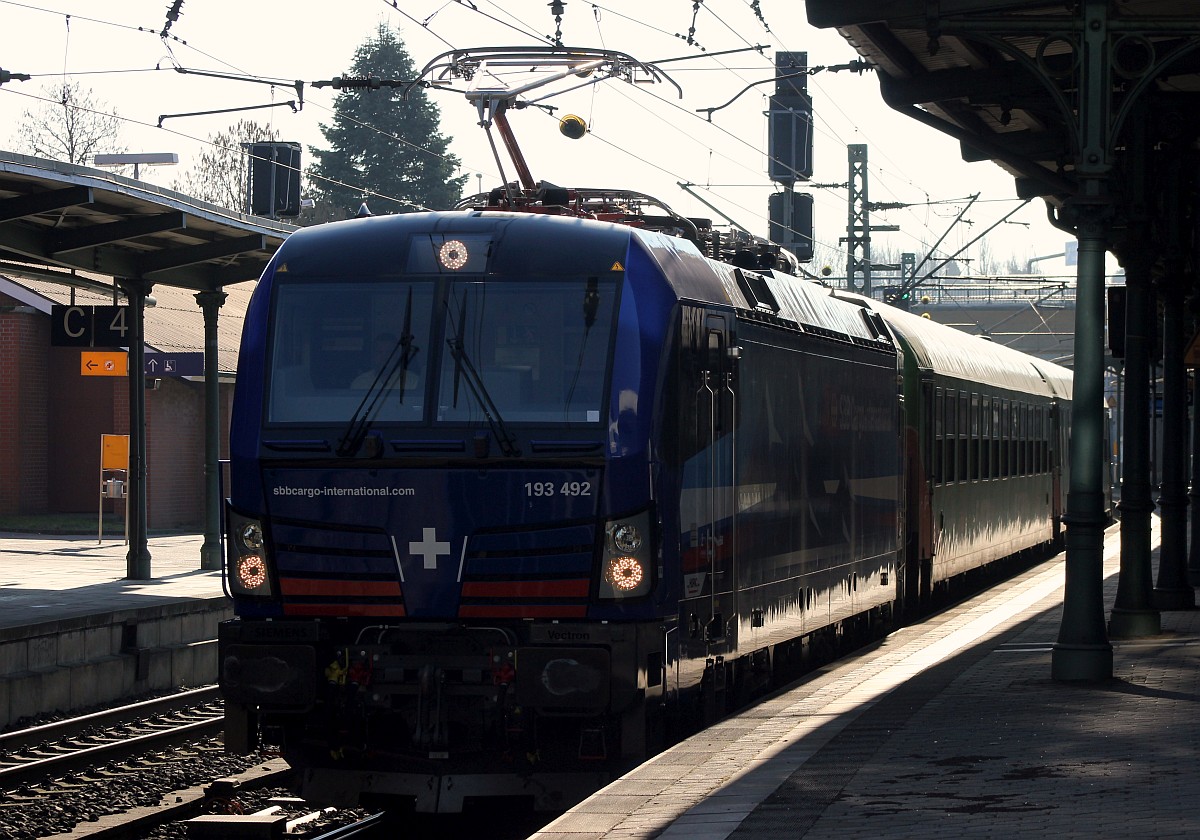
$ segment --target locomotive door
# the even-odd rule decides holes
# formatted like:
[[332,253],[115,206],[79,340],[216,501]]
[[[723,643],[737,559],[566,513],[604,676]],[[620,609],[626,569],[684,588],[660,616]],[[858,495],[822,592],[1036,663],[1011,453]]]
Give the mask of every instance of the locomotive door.
[[730,336],[725,316],[706,314],[700,341],[700,382],[695,394],[695,412],[699,442],[704,453],[695,500],[699,507],[697,521],[703,524],[699,535],[707,581],[704,591],[707,603],[702,603],[698,630],[707,654],[719,654],[736,648],[736,560],[737,556],[736,501],[736,396],[734,380],[735,354],[730,351]]

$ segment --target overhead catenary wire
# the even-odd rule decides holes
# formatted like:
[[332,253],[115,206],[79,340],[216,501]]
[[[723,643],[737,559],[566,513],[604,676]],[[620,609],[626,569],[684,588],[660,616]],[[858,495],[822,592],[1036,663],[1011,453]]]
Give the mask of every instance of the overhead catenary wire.
[[[499,21],[494,15],[489,15],[481,10],[474,4],[465,4],[459,1],[457,5],[464,6],[470,10],[496,21],[525,34],[531,37],[536,37],[531,27],[512,15],[507,15],[510,17],[520,22],[524,28],[505,23],[503,21]],[[386,4],[405,15],[408,19],[413,20],[412,16],[400,10],[395,3],[389,3],[385,0]],[[430,27],[426,26],[425,28],[445,43],[449,44],[450,42],[440,36],[437,36]],[[98,19],[92,19],[100,23],[104,23],[114,25],[121,25],[119,24],[111,24],[111,22],[105,21],[101,21]],[[227,62],[222,60],[221,63],[227,66],[235,66]],[[367,128],[371,128],[372,127],[362,123],[357,123]],[[140,31],[145,31],[144,27],[136,27]],[[594,7],[603,8],[598,6],[598,4],[594,4],[593,3]],[[196,48],[190,45],[188,45],[193,49]],[[17,4],[21,6],[26,4]],[[42,10],[46,12],[50,10]],[[126,27],[130,29],[134,27]],[[665,30],[662,30],[665,34]]]
[[[451,46],[451,42],[441,34],[458,31],[456,22],[446,16],[452,11],[473,16],[482,15],[491,21],[490,25],[504,27],[511,32],[520,32],[523,36],[540,42],[547,39],[537,32],[550,20],[549,16],[539,18],[536,25],[523,21],[508,11],[484,0],[477,3],[467,3],[457,0],[428,4],[430,8],[435,9],[434,14],[427,18],[425,24],[400,7],[400,3],[384,1],[385,6],[414,24],[421,26],[421,31],[430,37],[439,39],[443,43]],[[741,2],[731,4],[710,0],[697,10],[684,5],[679,11],[685,18],[694,17],[697,21],[698,35],[707,34],[708,41],[725,30],[739,36],[741,32],[749,31],[750,14],[754,14],[753,29],[763,28],[772,32],[772,37],[784,41],[779,31],[772,31],[763,18],[761,7],[756,10],[753,2]],[[697,131],[683,132],[688,144],[695,143],[709,153],[709,159],[720,160],[722,167],[731,162],[734,166],[754,171],[756,176],[762,175],[746,163],[753,158],[728,153],[717,144],[711,143],[710,138]],[[636,19],[611,8],[608,4],[591,3],[592,14],[589,26],[594,26],[603,41],[605,27],[594,19],[599,11],[635,23],[649,31],[656,31],[659,37],[678,40],[677,35],[653,24]],[[900,167],[878,168],[873,161],[872,168],[877,176],[877,185],[883,195],[898,195],[892,187],[899,176],[904,177]],[[822,136],[837,138],[838,129],[818,112],[814,127]],[[163,29],[161,25],[153,29],[149,27],[136,27],[104,21],[84,16],[76,16],[76,20],[86,20],[113,25],[136,31],[143,31],[158,37]],[[761,156],[763,152],[762,147],[743,136],[726,131],[721,137],[734,138],[735,142]],[[661,158],[662,152],[652,147],[650,150],[630,157],[641,165],[651,165]],[[230,62],[204,52],[195,45],[179,40],[189,49],[225,66],[234,66]],[[481,167],[468,160],[463,160],[461,171],[487,172],[492,170],[491,166]],[[26,3],[17,3],[12,0],[0,0],[6,4],[26,8],[36,8],[41,11],[62,17],[63,13],[40,8]],[[711,68],[711,72],[730,73],[732,77],[738,77],[741,67],[733,67],[733,62],[729,62],[730,66]],[[625,155],[629,153],[628,143],[613,142],[610,138],[609,143],[618,154]],[[583,19],[577,15],[574,19],[564,18],[563,25],[564,34],[568,31],[568,24],[576,28]],[[691,181],[712,182],[712,177],[695,178],[696,171],[683,179]],[[669,164],[658,168],[662,171],[695,168],[686,166],[682,167]],[[921,222],[913,212],[913,208],[906,208],[904,212],[912,214],[917,218],[921,229],[928,230],[928,221]],[[763,219],[765,215],[764,208],[758,208],[751,211],[756,219]],[[661,103],[670,101],[645,88],[639,88],[656,97],[655,102]],[[644,110],[653,111],[657,108],[661,114],[661,108],[657,105],[647,109],[639,97],[633,97]],[[729,198],[720,194],[720,188],[713,187],[708,190],[723,201]],[[774,185],[763,177],[762,189],[775,189]],[[929,201],[929,192],[923,192],[926,207],[934,206],[934,202]],[[330,112],[329,108],[316,101],[314,107],[324,112]],[[366,130],[379,131],[377,127],[356,121]],[[825,105],[832,105],[839,111],[836,99],[830,97]],[[704,26],[705,20],[716,20],[719,26]],[[836,195],[836,190],[818,190],[818,202],[822,192]],[[747,20],[734,23],[735,11],[737,16],[744,16]],[[599,109],[601,117],[604,112],[600,102],[592,110]],[[905,184],[916,186],[911,178],[905,178]],[[772,67],[771,63],[764,58],[764,68]],[[697,51],[697,58],[711,54]],[[405,2],[410,9],[418,4]],[[171,36],[175,37],[174,32],[180,30],[177,25]],[[906,229],[903,235],[907,237],[911,235]],[[880,157],[886,159],[886,154],[881,152]],[[717,47],[717,43],[704,46]],[[699,18],[692,14],[699,11]],[[919,204],[909,200],[907,204]],[[738,62],[739,66],[749,62]],[[700,71],[709,68],[695,68]],[[518,21],[514,25],[508,21]],[[355,189],[362,188],[345,185]],[[403,142],[399,137],[396,142]],[[714,173],[720,178],[721,173]],[[434,17],[440,13],[442,17]],[[594,88],[593,96],[597,95]],[[690,73],[692,68],[686,68]]]

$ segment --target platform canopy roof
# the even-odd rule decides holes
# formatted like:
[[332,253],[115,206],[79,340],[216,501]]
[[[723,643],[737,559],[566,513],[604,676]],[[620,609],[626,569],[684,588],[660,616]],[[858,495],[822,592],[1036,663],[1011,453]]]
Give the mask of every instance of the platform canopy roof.
[[[1196,48],[1200,22],[1195,0],[1082,0],[1072,3],[1041,0],[805,0],[809,23],[822,28],[836,28],[878,73],[883,96],[890,106],[959,140],[965,160],[993,160],[1016,176],[1019,195],[1045,197],[1057,206],[1079,193],[1078,166],[1096,154],[1095,166],[1115,163],[1100,146],[1119,150],[1131,130],[1147,128],[1151,143],[1190,141],[1198,115],[1195,94],[1200,91],[1200,53]],[[1080,123],[1080,100],[1093,95],[1102,108],[1084,109],[1094,124]],[[1101,56],[1102,73],[1085,72],[1094,53]],[[1107,142],[1087,147],[1087,137],[1103,136]]]
[[[239,282],[258,279],[269,258],[295,227],[277,221],[241,214],[171,191],[102,170],[0,151],[0,273],[72,281],[71,268],[111,277],[211,292]],[[82,277],[77,285],[89,285]]]

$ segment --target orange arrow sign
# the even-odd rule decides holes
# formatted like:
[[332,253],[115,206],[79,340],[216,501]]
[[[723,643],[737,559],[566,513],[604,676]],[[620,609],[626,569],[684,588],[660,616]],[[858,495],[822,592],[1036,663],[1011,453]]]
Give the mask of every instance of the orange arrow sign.
[[124,351],[82,351],[81,356],[81,376],[128,376],[128,354]]

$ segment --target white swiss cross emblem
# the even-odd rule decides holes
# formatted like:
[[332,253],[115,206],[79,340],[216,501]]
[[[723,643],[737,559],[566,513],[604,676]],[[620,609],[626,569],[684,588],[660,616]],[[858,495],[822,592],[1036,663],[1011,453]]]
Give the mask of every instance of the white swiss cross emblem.
[[435,528],[423,528],[421,541],[410,541],[409,546],[410,553],[414,555],[421,555],[423,559],[423,568],[428,569],[436,569],[438,555],[450,555],[450,543],[437,540]]

